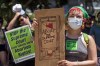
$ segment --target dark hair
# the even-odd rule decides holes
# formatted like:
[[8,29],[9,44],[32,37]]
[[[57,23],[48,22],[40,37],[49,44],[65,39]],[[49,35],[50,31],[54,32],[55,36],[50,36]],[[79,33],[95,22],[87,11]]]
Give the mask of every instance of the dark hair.
[[27,18],[28,16],[28,18],[30,17],[26,14],[22,14],[24,15],[19,15],[19,16],[16,21],[15,27],[20,27],[20,23],[19,19],[22,17]]
[[20,15],[18,18],[22,17],[21,16],[25,18],[30,17],[26,14],[22,14],[24,15]]
[[20,15],[26,18],[29,17],[27,14],[22,14],[24,15]]
[[22,14],[24,15],[20,15],[17,19],[18,22],[20,18],[20,17],[24,17],[25,18],[30,17],[26,14]]
[[3,19],[4,18],[0,17],[0,23],[3,24]]

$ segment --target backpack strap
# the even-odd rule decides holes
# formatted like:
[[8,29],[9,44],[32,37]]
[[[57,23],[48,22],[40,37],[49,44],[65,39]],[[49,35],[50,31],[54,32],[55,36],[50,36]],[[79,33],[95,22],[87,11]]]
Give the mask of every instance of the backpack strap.
[[84,33],[83,32],[83,36],[86,43],[88,46],[89,39],[88,34]]

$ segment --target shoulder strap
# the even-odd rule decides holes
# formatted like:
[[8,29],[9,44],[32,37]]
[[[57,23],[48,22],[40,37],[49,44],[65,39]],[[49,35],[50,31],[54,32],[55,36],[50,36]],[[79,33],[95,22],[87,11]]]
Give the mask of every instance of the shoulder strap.
[[88,46],[89,39],[88,34],[84,33],[83,32],[83,36],[86,43]]

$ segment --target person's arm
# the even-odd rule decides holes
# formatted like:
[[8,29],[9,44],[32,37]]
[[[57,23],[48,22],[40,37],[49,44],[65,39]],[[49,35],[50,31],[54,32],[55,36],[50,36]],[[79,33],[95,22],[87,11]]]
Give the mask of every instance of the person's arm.
[[9,23],[7,27],[7,30],[11,30],[13,28],[16,21],[20,14],[20,13],[17,12],[14,17]]
[[[96,66],[97,62],[97,54],[96,45],[94,39],[90,36],[89,35],[89,39],[88,50],[88,60],[87,61],[77,62],[78,64],[78,66]],[[76,64],[76,66],[77,66],[77,65]]]
[[94,40],[90,35],[89,37],[89,43],[87,48],[88,50],[88,59],[85,61],[77,61],[73,62],[65,60],[62,60],[58,62],[58,66],[61,66],[62,63],[62,66],[96,66],[97,62],[97,54],[96,45]]

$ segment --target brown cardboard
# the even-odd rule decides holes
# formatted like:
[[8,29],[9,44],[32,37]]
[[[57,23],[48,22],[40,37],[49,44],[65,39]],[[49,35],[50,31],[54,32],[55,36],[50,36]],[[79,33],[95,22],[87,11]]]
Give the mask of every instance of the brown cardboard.
[[38,24],[38,26],[39,27],[35,28],[35,44],[36,48],[35,57],[35,66],[57,66],[57,62],[60,60],[66,59],[65,58],[65,22],[64,13],[64,9],[62,8],[53,8],[51,9],[46,9],[36,10],[35,12],[35,16],[37,20]]

